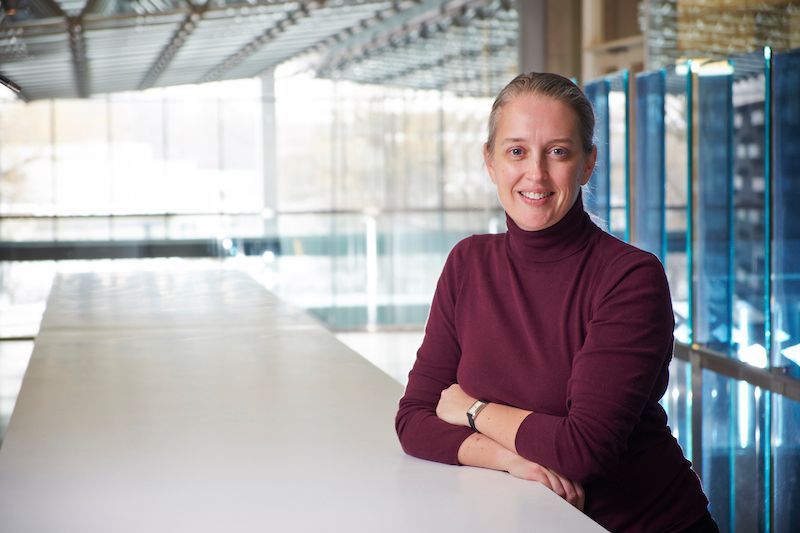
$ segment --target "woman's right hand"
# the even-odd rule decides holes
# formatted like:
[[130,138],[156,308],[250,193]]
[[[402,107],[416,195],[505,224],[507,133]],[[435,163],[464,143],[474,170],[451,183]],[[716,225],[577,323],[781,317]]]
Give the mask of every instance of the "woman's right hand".
[[509,463],[507,471],[512,475],[518,478],[532,481],[536,481],[542,484],[566,500],[566,501],[582,511],[585,503],[585,493],[583,487],[578,483],[570,480],[550,469],[516,455]]

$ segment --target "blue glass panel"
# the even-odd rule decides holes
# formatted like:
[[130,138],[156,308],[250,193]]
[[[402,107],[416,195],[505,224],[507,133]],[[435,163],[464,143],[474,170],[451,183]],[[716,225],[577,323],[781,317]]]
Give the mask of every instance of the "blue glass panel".
[[635,243],[638,247],[656,254],[663,262],[665,258],[664,225],[664,209],[665,205],[664,190],[665,179],[664,158],[664,118],[665,72],[661,71],[639,74],[636,78],[636,134]]
[[689,363],[674,358],[669,365],[669,382],[668,387],[660,402],[668,417],[668,424],[672,434],[680,445],[686,457],[691,460],[692,443],[691,426],[692,428],[691,413],[691,367]]
[[[776,54],[773,60],[773,112],[766,120],[772,120],[773,148],[773,267],[774,272],[772,361],[774,365],[787,367],[790,375],[800,378],[800,219],[796,211],[800,197],[800,175],[797,170],[800,159],[800,50]],[[800,410],[800,404],[777,396],[774,403],[773,453],[774,469],[774,532],[796,531],[800,520]]]
[[734,67],[732,92],[733,112],[733,260],[733,315],[732,348],[736,358],[760,367],[767,367],[764,306],[765,298],[765,225],[766,221],[765,200],[766,183],[765,178],[765,98],[766,90],[765,65],[763,51],[757,53],[731,57],[731,63]]
[[800,49],[789,52],[776,54],[774,58],[773,79],[773,153],[774,189],[773,204],[774,302],[773,313],[774,348],[772,360],[774,365],[787,367],[791,375],[800,378],[800,216],[796,213],[800,202],[800,103]]
[[[732,254],[733,280],[731,355],[749,364],[763,368],[767,367],[767,318],[765,310],[768,274],[767,247],[768,213],[766,201],[769,187],[766,171],[767,142],[765,128],[768,82],[764,52],[733,56],[730,61],[734,69],[732,93],[733,113],[733,184],[732,222],[733,244]],[[770,426],[767,412],[771,403],[760,401],[760,391],[744,384],[737,384],[737,399],[734,407],[736,424],[735,437],[739,443],[735,480],[735,524],[749,530],[762,530],[769,521],[770,499],[770,457],[769,436]],[[749,425],[756,430],[752,434]]]
[[736,448],[734,440],[735,411],[734,392],[735,382],[718,374],[704,370],[703,375],[703,470],[701,478],[710,503],[709,509],[720,527],[720,531],[731,531],[734,518],[735,503],[733,490],[734,462],[733,452]]
[[695,331],[693,340],[718,352],[727,353],[730,341],[732,310],[730,275],[731,264],[730,257],[731,226],[729,222],[731,197],[732,165],[732,75],[703,75],[698,77],[698,146],[702,147],[697,154],[698,164],[696,226],[694,251],[697,268],[694,316]]
[[610,204],[610,215],[609,232],[619,238],[629,242],[629,198],[629,122],[628,112],[629,100],[628,74],[626,70],[608,77],[609,89],[608,99],[609,129]]
[[773,530],[777,533],[785,533],[796,532],[800,519],[800,451],[800,403],[792,401],[777,395],[774,395],[773,422],[774,498],[774,517]]
[[595,128],[594,139],[597,149],[597,159],[594,171],[588,184],[584,196],[584,200],[587,211],[593,215],[596,221],[601,227],[608,228],[610,219],[610,171],[609,148],[609,90],[610,86],[607,80],[603,79],[587,83],[584,90],[593,106],[595,115]]
[[690,212],[691,202],[690,189],[691,177],[690,168],[692,136],[691,123],[691,75],[687,65],[681,65],[681,70],[671,69],[665,72],[664,115],[664,152],[669,155],[664,160],[664,204],[662,233],[660,240],[667,275],[670,285],[676,321],[675,336],[679,342],[692,343],[692,296],[690,249],[689,233],[691,226]]
[[722,531],[746,532],[765,531],[766,501],[764,497],[765,475],[764,451],[767,444],[765,433],[770,395],[758,388],[741,381],[733,380],[705,370],[703,374],[703,484],[710,501],[710,509]]

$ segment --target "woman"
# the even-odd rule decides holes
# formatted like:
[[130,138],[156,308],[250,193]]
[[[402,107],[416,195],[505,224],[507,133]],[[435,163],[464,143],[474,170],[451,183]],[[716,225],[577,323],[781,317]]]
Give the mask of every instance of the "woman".
[[674,322],[668,286],[661,264],[653,255],[617,240],[594,225],[582,207],[581,186],[588,182],[597,156],[592,140],[594,120],[591,105],[577,86],[559,75],[533,73],[519,76],[501,91],[491,110],[484,160],[507,216],[508,232],[498,235],[476,235],[459,242],[450,253],[437,286],[425,333],[395,423],[405,452],[429,460],[503,470],[517,477],[539,481],[612,531],[717,531],[699,482],[668,428],[666,415],[658,402],[666,390],[673,343]]

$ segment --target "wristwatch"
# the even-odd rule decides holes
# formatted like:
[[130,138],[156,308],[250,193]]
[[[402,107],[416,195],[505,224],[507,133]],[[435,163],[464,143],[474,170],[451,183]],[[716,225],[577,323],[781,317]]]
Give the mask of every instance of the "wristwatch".
[[475,420],[480,413],[489,403],[481,400],[476,400],[470,407],[466,412],[467,418],[469,425],[473,430],[477,431],[475,424]]

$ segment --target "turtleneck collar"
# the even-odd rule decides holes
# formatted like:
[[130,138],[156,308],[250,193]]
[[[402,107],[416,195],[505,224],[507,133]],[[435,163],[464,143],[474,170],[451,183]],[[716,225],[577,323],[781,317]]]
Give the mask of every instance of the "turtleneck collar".
[[586,246],[590,236],[592,223],[589,216],[584,210],[582,200],[582,192],[578,196],[574,204],[562,219],[552,226],[538,231],[529,231],[519,228],[507,213],[506,215],[508,231],[507,236],[507,248],[513,260],[525,263],[547,263],[561,260],[577,252]]

